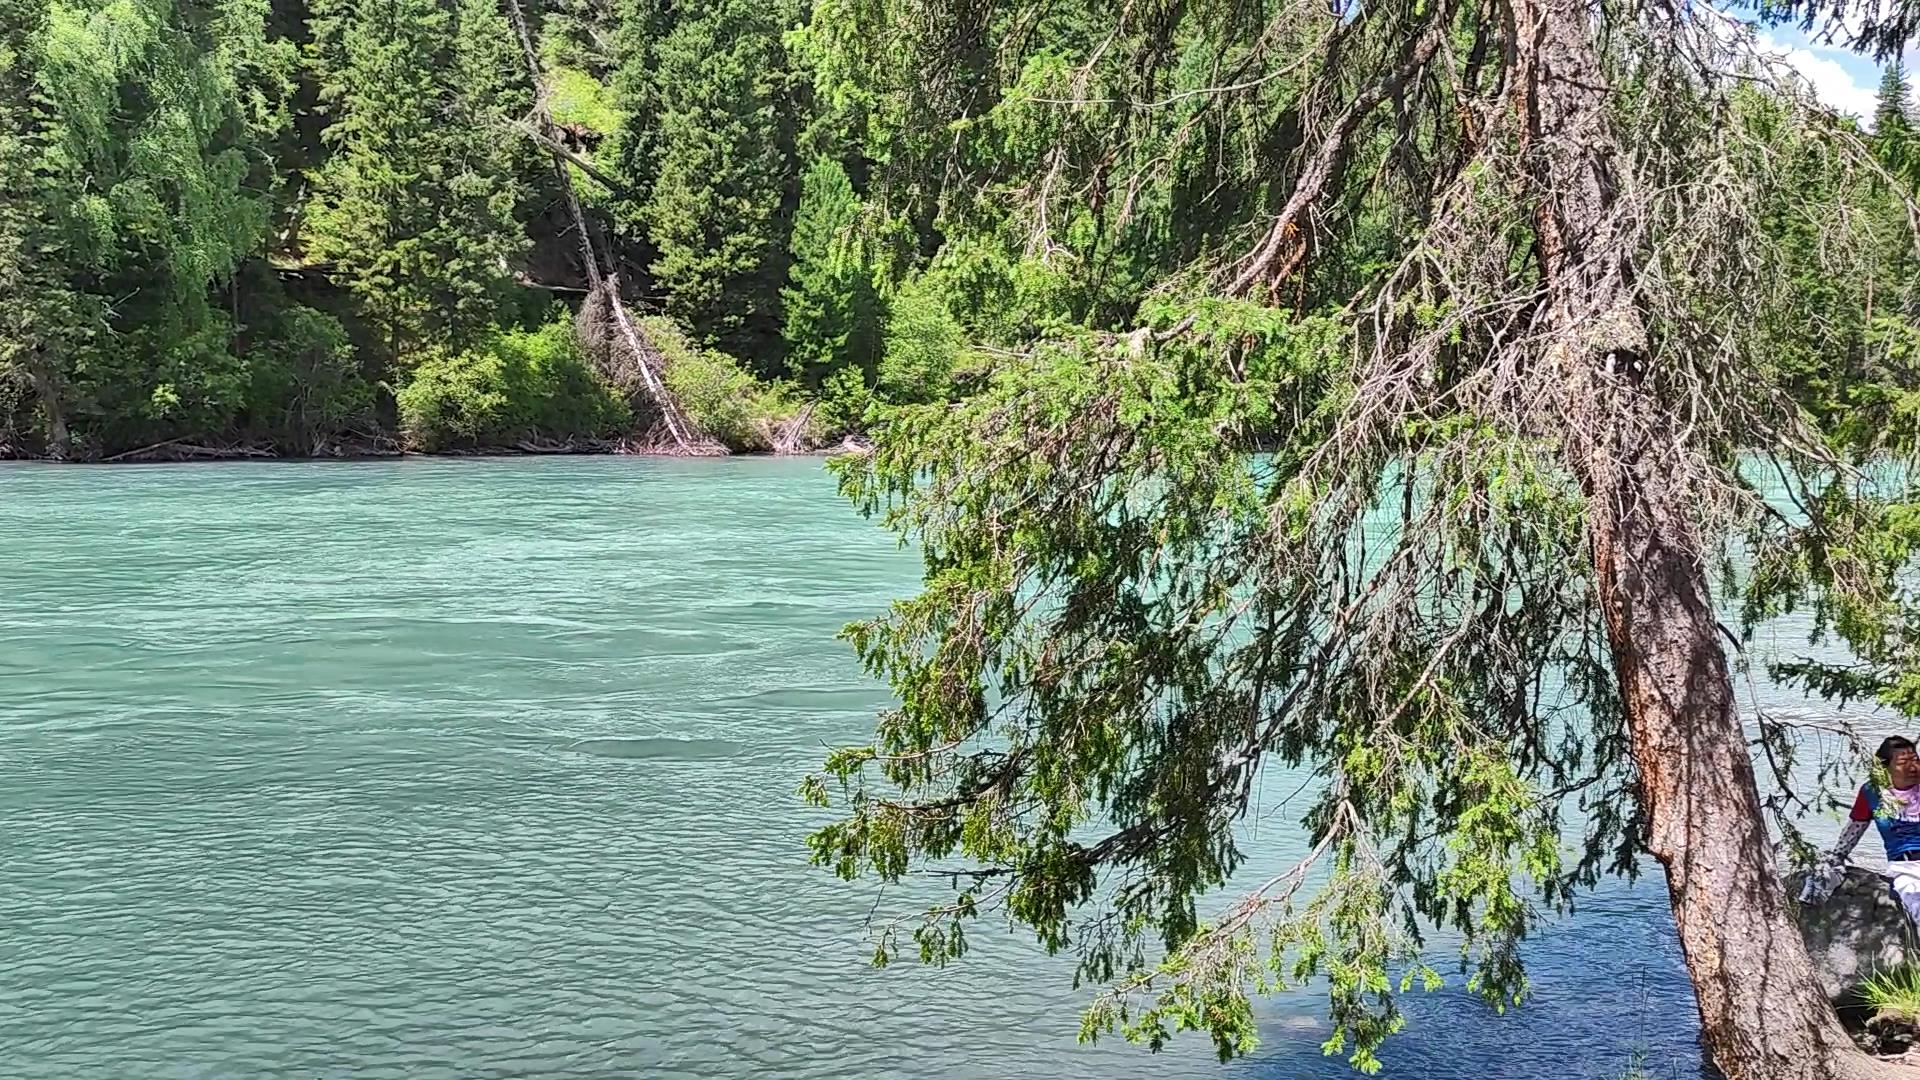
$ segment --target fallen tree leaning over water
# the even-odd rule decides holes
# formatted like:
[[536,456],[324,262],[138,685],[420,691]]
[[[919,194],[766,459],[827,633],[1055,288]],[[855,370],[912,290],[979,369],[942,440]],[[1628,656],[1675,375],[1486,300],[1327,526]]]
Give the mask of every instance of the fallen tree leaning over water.
[[644,430],[629,448],[636,451],[723,456],[727,449],[700,430],[666,384],[665,364],[659,347],[635,324],[620,295],[618,273],[607,273],[595,240],[595,228],[586,216],[572,181],[572,156],[557,137],[539,57],[519,0],[506,0],[505,7],[519,42],[535,95],[532,117],[514,128],[530,136],[549,154],[557,183],[567,204],[589,288],[575,322],[582,346],[609,380],[625,394]]
[[[1116,1031],[1157,1046],[1183,1028],[1209,1032],[1224,1056],[1252,1046],[1250,993],[1324,977],[1336,1027],[1329,1045],[1365,1068],[1400,1021],[1393,992],[1439,978],[1417,951],[1424,926],[1458,929],[1470,986],[1498,1004],[1525,996],[1517,944],[1545,911],[1649,853],[1664,869],[1710,1055],[1731,1080],[1914,1075],[1856,1051],[1820,990],[1788,910],[1709,580],[1738,538],[1754,561],[1745,582],[1754,618],[1807,597],[1843,614],[1885,604],[1906,546],[1777,357],[1790,344],[1839,367],[1844,345],[1806,316],[1805,282],[1873,274],[1872,253],[1907,238],[1904,206],[1870,208],[1880,171],[1853,133],[1744,51],[1743,31],[1710,9],[1643,0],[1411,0],[1330,11],[1322,3],[1225,4],[1193,0],[1111,12],[1090,3],[1078,59],[1027,58],[996,18],[1072,21],[1078,5],[1049,4],[930,25],[899,17],[872,54],[908,58],[926,100],[969,99],[927,55],[991,57],[961,74],[1012,72],[981,137],[1035,156],[963,159],[988,198],[1018,192],[1030,251],[1067,259],[1074,229],[1123,248],[1136,214],[1190,222],[1183,199],[1243,215],[1161,279],[1133,330],[1054,331],[998,365],[977,399],[907,412],[842,473],[850,496],[921,546],[925,591],[847,632],[864,661],[899,693],[871,745],[836,752],[803,792],[847,814],[812,837],[815,859],[845,876],[947,875],[957,895],[908,923],[925,961],[961,957],[968,921],[989,910],[1080,956],[1080,977],[1110,984],[1085,1018],[1087,1036]],[[1244,864],[1263,762],[1313,768],[1308,856],[1203,921],[1200,901]],[[1752,485],[1752,466],[1778,478],[1801,515],[1786,517]],[[1562,852],[1567,813],[1579,818],[1577,856]],[[894,955],[897,922],[880,934],[879,959]]]
[[666,361],[654,340],[634,322],[618,295],[618,276],[609,275],[599,280],[584,301],[575,319],[576,332],[587,354],[593,357],[601,372],[626,394],[641,434],[626,447],[629,451],[678,453],[689,455],[724,455],[727,449],[701,431],[666,384]]

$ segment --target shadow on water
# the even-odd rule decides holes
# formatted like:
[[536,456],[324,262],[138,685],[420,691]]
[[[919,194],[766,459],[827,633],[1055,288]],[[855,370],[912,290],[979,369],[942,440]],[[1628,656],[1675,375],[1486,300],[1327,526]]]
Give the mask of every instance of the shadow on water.
[[[1416,992],[1399,997],[1408,1025],[1382,1049],[1383,1076],[1441,1080],[1485,1080],[1550,1076],[1579,1080],[1722,1080],[1719,1071],[1706,1062],[1698,1038],[1695,1002],[1667,905],[1663,880],[1657,872],[1632,883],[1606,883],[1568,918],[1545,925],[1522,949],[1534,993],[1523,1005],[1498,1012],[1464,989],[1464,978],[1433,960],[1447,976],[1448,988],[1428,994]],[[1262,1020],[1263,1049],[1241,1074],[1266,1080],[1332,1080],[1359,1076],[1341,1056],[1324,1057],[1316,1044],[1328,1034],[1323,1003],[1302,996]]]

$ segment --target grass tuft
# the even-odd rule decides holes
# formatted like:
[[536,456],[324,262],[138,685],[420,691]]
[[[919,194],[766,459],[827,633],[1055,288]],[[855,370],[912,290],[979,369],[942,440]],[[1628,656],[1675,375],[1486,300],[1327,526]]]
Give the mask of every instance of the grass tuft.
[[1862,997],[1865,1004],[1873,1010],[1876,1019],[1895,1021],[1911,1025],[1920,1024],[1920,965],[1906,964],[1876,973],[1862,988]]

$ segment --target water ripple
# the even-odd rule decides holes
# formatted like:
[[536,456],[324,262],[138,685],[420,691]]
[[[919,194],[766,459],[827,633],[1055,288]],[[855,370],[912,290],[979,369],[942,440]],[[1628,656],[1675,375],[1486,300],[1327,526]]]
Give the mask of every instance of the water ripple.
[[[1156,1057],[1120,1044],[1079,1047],[1069,966],[1019,937],[977,933],[977,955],[948,970],[868,968],[862,925],[876,897],[806,867],[803,835],[819,818],[792,794],[823,745],[861,738],[884,699],[833,634],[916,584],[917,568],[888,538],[845,511],[815,461],[667,462],[578,459],[0,470],[0,926],[0,1057],[7,1075],[34,1078],[834,1077],[1213,1076],[1224,1070],[1196,1040]],[[1415,1000],[1413,1028],[1388,1061],[1424,1077],[1616,1076],[1633,1046],[1696,1069],[1692,1021],[1664,913],[1642,890],[1617,890],[1535,949],[1539,1007],[1500,1019],[1457,994]],[[1226,1071],[1279,1078],[1346,1075],[1318,1054],[1318,1005],[1290,997],[1265,1006],[1266,1050]],[[1276,829],[1258,861],[1279,863],[1298,848]]]

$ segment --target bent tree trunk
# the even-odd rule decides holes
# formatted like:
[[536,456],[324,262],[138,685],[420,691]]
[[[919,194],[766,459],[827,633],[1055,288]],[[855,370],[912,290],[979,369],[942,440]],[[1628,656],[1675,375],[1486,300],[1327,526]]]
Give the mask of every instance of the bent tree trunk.
[[1730,1080],[1792,1080],[1873,1075],[1882,1068],[1852,1046],[1820,989],[1781,885],[1699,553],[1685,541],[1692,531],[1684,511],[1665,488],[1664,466],[1657,454],[1624,462],[1606,508],[1595,506],[1593,552],[1601,602],[1639,774],[1641,810],[1649,826],[1649,850],[1664,868],[1679,937],[1694,987],[1708,1050]]
[[1730,1080],[1819,1080],[1914,1073],[1871,1059],[1854,1048],[1818,987],[1806,949],[1788,911],[1710,598],[1702,551],[1682,478],[1690,455],[1647,367],[1656,362],[1632,282],[1636,225],[1617,197],[1620,156],[1605,114],[1607,84],[1585,0],[1508,0],[1515,34],[1514,110],[1519,114],[1545,289],[1538,325],[1551,342],[1540,371],[1558,397],[1569,464],[1586,489],[1595,577],[1636,763],[1651,852],[1665,869],[1673,910],[1710,1054]]

